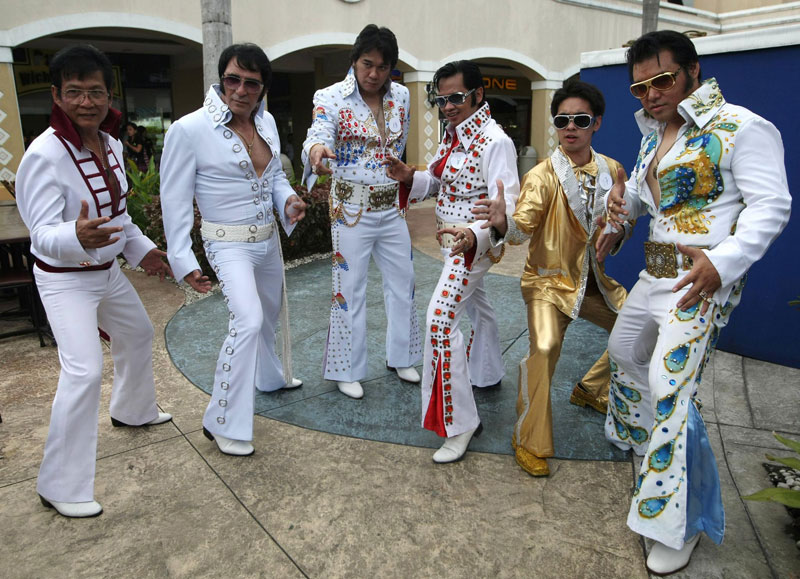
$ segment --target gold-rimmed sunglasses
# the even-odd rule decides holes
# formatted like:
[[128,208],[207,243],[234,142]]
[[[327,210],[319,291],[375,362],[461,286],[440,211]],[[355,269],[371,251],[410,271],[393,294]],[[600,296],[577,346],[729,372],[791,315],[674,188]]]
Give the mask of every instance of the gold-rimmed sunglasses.
[[651,87],[659,91],[668,91],[676,84],[676,80],[680,70],[673,72],[664,72],[654,76],[646,80],[631,84],[629,88],[632,95],[638,99],[644,98]]

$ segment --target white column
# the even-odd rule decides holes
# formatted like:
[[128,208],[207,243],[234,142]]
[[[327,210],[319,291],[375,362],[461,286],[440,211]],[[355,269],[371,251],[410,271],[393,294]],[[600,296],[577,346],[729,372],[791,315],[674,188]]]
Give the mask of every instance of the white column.
[[231,0],[201,0],[201,11],[203,46],[203,69],[204,91],[219,80],[218,65],[219,56],[224,49],[232,44],[231,7]]
[[404,74],[404,82],[410,93],[411,122],[406,150],[406,157],[408,164],[414,166],[418,169],[424,170],[432,159],[439,144],[439,134],[438,108],[428,102],[427,96],[426,85],[432,81],[434,71],[415,71]]

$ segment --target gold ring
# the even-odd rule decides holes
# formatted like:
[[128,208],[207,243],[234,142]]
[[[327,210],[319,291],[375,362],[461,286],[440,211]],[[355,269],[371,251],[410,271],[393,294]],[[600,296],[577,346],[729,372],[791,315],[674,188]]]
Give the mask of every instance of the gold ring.
[[698,294],[700,298],[702,298],[704,301],[707,300],[708,296],[707,292],[705,290],[701,290]]

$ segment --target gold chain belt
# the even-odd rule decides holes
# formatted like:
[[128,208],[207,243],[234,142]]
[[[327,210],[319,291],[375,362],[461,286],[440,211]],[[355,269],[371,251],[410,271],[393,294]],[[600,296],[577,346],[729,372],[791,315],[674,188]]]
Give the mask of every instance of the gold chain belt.
[[[690,270],[693,266],[693,262],[692,258],[680,253],[675,243],[663,243],[648,241],[644,242],[646,271],[655,278],[676,278],[678,275],[678,259],[680,256],[680,269],[686,271]],[[698,248],[708,248],[704,246]]]

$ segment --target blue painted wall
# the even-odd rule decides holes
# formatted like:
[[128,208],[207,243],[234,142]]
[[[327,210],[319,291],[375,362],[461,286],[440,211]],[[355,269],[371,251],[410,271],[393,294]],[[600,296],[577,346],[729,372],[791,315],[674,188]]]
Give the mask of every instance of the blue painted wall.
[[[718,345],[720,349],[759,359],[800,368],[800,311],[786,303],[800,294],[800,146],[800,76],[797,65],[800,61],[800,46],[786,47],[700,56],[703,79],[715,77],[727,101],[746,107],[774,123],[783,136],[789,187],[793,195],[793,216],[786,228],[763,258],[751,268],[741,303],[733,313],[728,327],[723,331]],[[623,64],[581,70],[581,79],[596,85],[603,91],[607,105],[602,127],[592,142],[595,149],[620,161],[630,173],[636,158],[641,136],[632,114],[640,108],[639,101],[630,96],[627,66]],[[635,235],[616,257],[609,258],[607,265],[608,272],[628,288],[632,287],[644,263],[642,243],[647,238],[648,222],[646,218],[637,223]]]

